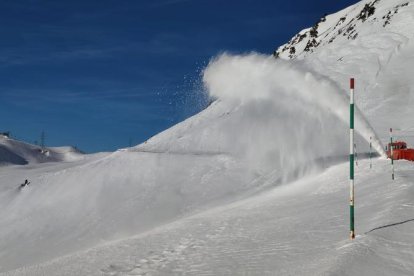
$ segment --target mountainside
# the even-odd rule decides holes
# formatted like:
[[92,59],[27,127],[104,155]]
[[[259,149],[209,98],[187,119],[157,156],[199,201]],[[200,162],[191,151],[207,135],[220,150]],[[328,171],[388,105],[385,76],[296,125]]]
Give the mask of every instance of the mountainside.
[[[414,6],[406,0],[378,0],[361,2],[335,14],[326,16],[315,26],[300,33],[276,51],[277,58],[255,53],[238,56],[223,54],[211,60],[203,73],[203,81],[214,102],[204,111],[136,146],[111,153],[88,155],[70,162],[41,163],[35,148],[9,140],[0,140],[2,147],[7,149],[7,163],[17,164],[29,162],[32,166],[0,166],[0,275],[332,275],[408,275],[414,273],[412,261],[414,255],[412,214],[414,189],[413,185],[413,162],[396,162],[396,182],[391,182],[389,161],[384,158],[383,146],[388,140],[388,128],[393,127],[398,137],[413,145],[414,81],[411,75],[414,64],[414,46],[413,42]],[[356,168],[357,190],[356,222],[358,237],[353,243],[348,240],[348,202],[349,106],[348,89],[350,77],[356,77],[356,147],[360,157],[369,151],[370,136],[377,154],[373,169],[369,171],[369,160],[359,160]],[[23,190],[17,188],[22,179],[31,179],[32,184]],[[50,149],[53,157],[59,150]]]
[[[390,127],[399,130],[399,134],[413,144],[412,133],[412,122],[414,98],[413,82],[410,76],[412,71],[414,43],[411,28],[414,21],[413,5],[410,1],[396,0],[376,0],[374,1],[362,1],[339,12],[324,17],[316,24],[312,28],[303,30],[289,42],[276,50],[275,55],[283,59],[302,60],[314,70],[340,84],[346,85],[350,77],[356,77],[356,96],[357,104],[373,127],[385,141],[387,131]],[[308,44],[315,45],[305,50]],[[297,38],[303,36],[302,40]]]
[[40,163],[50,162],[73,161],[82,158],[82,153],[78,150],[72,147],[63,147],[47,148],[43,149],[39,146],[32,145],[27,143],[16,140],[0,135],[0,166],[9,165],[22,165]]
[[[376,33],[389,33],[400,27],[411,16],[409,7],[410,1],[392,0],[365,0],[334,14],[324,16],[310,28],[302,30],[287,43],[281,46],[274,52],[274,56],[289,59],[293,59],[297,58],[302,59],[322,48],[326,48],[327,45],[331,44],[335,45],[354,42],[360,36],[365,37],[369,34]],[[399,13],[403,13],[404,15],[395,16]]]

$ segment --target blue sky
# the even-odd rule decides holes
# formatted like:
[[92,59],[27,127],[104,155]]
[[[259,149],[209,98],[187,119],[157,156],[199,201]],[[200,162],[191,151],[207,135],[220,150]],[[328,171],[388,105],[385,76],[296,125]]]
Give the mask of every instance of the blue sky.
[[334,1],[318,0],[279,1],[275,0],[117,0],[3,0],[0,5],[0,131],[10,130],[15,137],[31,142],[39,141],[42,130],[46,131],[46,144],[50,146],[73,145],[87,152],[109,151],[128,146],[130,142],[137,144],[199,111],[204,107],[207,101],[200,82],[200,72],[212,57],[224,51],[239,53],[254,51],[271,54],[276,47],[285,42],[302,29],[312,25],[325,13],[332,13],[359,1],[343,0]]

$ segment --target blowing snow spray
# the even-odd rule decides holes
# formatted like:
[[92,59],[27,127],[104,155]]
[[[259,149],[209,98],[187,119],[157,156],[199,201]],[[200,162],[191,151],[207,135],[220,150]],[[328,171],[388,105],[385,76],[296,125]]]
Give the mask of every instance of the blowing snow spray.
[[351,240],[355,238],[354,217],[354,148],[354,109],[354,86],[355,82],[353,77],[350,80],[350,159],[349,157],[350,163],[350,238]]
[[394,173],[394,166],[393,149],[393,143],[392,128],[390,128],[390,155],[392,170],[392,180],[396,179],[395,178]]

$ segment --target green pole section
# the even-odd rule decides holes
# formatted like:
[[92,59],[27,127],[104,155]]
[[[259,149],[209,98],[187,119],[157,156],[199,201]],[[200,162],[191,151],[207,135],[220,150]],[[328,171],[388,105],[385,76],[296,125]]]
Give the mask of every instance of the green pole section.
[[392,128],[390,128],[390,154],[392,170],[392,180],[396,179],[395,178],[394,171],[394,166],[393,149],[393,143]]
[[355,158],[354,151],[355,150],[354,145],[354,91],[354,87],[355,83],[354,78],[351,78],[350,81],[350,158],[349,156],[350,164],[350,238],[351,240],[355,239],[355,233],[354,212],[354,162]]

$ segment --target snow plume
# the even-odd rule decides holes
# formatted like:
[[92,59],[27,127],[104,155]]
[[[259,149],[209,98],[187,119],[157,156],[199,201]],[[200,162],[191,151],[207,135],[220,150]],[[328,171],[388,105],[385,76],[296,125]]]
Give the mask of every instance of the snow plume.
[[[272,57],[251,53],[253,54],[235,56],[227,54],[223,54],[211,61],[204,71],[203,79],[205,85],[211,96],[233,106],[243,107],[240,115],[244,129],[228,134],[233,147],[242,146],[237,150],[243,150],[250,156],[255,156],[266,162],[270,161],[279,163],[280,167],[290,163],[294,166],[299,162],[307,163],[317,159],[334,156],[347,156],[349,147],[349,102],[348,91],[339,87],[332,81],[313,72],[302,63],[298,61],[290,61],[276,60]],[[382,155],[384,154],[381,143],[368,123],[359,110],[356,110],[356,132],[366,140],[362,143],[366,145],[372,135],[374,148]],[[262,158],[274,155],[271,161]],[[357,137],[357,142],[363,140]]]

